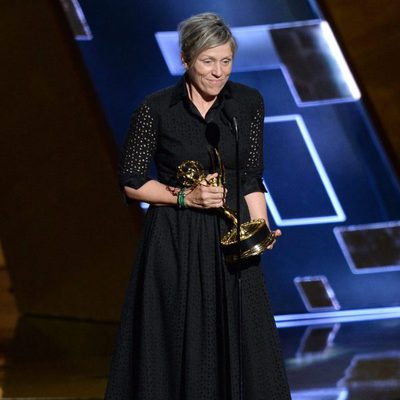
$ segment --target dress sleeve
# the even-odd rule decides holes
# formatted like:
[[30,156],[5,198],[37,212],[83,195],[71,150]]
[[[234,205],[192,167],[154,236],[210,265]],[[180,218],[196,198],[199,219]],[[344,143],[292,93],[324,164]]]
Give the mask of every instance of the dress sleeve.
[[243,194],[246,195],[255,192],[268,192],[264,184],[262,176],[263,174],[263,143],[264,121],[264,104],[262,96],[259,94],[250,124],[249,141],[250,143],[248,156],[243,178]]
[[147,175],[152,158],[156,148],[157,136],[157,132],[156,121],[148,104],[144,101],[132,115],[130,119],[129,128],[120,154],[118,166],[118,176],[119,184],[125,203],[128,204],[133,201],[126,196],[124,190],[124,185],[135,189],[139,188],[150,179]]

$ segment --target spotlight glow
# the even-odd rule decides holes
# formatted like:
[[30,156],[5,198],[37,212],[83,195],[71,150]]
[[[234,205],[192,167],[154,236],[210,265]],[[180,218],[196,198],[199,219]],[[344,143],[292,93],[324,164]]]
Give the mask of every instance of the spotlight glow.
[[361,94],[355,81],[346,62],[338,44],[332,31],[327,21],[322,21],[320,24],[322,34],[330,51],[330,52],[335,59],[341,71],[343,78],[347,84],[354,100],[358,100],[361,98]]

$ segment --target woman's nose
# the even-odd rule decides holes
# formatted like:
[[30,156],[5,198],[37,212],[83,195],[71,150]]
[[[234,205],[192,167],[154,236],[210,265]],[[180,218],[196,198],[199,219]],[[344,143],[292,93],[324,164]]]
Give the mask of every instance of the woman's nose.
[[213,74],[216,76],[221,76],[222,74],[222,69],[220,64],[219,63],[215,63],[214,66],[213,70]]

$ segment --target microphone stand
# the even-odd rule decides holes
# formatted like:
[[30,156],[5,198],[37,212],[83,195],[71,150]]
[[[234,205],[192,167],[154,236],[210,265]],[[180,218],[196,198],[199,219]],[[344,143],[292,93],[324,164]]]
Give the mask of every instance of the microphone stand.
[[237,118],[233,116],[231,128],[234,132],[236,145],[235,153],[236,171],[236,195],[237,217],[237,270],[235,274],[238,290],[238,331],[239,353],[239,399],[243,400],[243,363],[242,328],[242,290],[241,267],[240,237],[241,212],[240,201],[240,176],[239,153],[239,139]]

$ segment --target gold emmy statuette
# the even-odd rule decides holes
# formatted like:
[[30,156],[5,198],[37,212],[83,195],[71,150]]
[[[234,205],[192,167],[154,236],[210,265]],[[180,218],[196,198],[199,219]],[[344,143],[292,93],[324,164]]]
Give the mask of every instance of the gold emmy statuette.
[[[265,251],[276,239],[274,233],[270,231],[264,219],[260,219],[248,221],[240,225],[240,258],[245,259],[252,256],[258,255]],[[232,263],[238,261],[237,236],[237,218],[234,212],[224,205],[219,209],[222,213],[232,224],[232,228],[223,237],[220,242],[227,262]],[[177,177],[185,187],[192,187],[196,186],[205,179],[206,175],[203,166],[198,161],[188,160],[181,163],[178,168]],[[213,186],[224,186],[225,180],[224,167],[217,149],[213,148],[210,154],[215,171],[218,167],[218,177],[211,180],[209,184]]]

